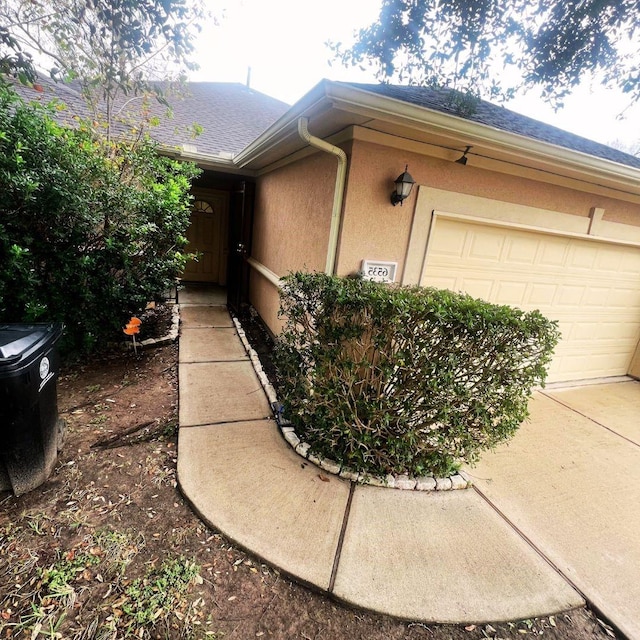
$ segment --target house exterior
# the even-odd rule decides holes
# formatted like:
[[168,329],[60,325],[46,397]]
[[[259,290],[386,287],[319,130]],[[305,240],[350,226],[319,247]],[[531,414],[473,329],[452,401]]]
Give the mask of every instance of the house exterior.
[[[640,374],[640,160],[489,104],[456,105],[457,96],[425,88],[335,83],[324,81],[233,159],[239,165],[256,173],[256,185],[249,299],[271,329],[277,333],[277,278],[294,269],[327,270],[343,276],[359,272],[364,260],[395,264],[395,282],[461,290],[496,303],[538,310],[559,322],[563,336],[550,370],[550,382]],[[402,206],[390,205],[393,182],[406,166],[418,184]],[[344,151],[345,161],[333,150],[318,144],[318,139]],[[343,187],[337,167],[347,163]],[[468,148],[466,165],[456,162]]]
[[[558,321],[563,335],[550,370],[549,381],[567,381],[640,374],[640,159],[482,101],[472,102],[454,93],[421,87],[366,85],[323,81],[290,108],[239,85],[202,88],[197,102],[184,101],[183,122],[192,117],[204,127],[203,135],[190,142],[157,135],[165,153],[195,161],[206,170],[194,189],[194,216],[189,238],[194,248],[202,253],[201,262],[189,266],[183,279],[227,285],[231,306],[250,302],[275,334],[281,325],[277,315],[279,278],[296,269],[318,270],[345,276],[373,266],[397,283],[452,288],[497,303],[537,310]],[[417,185],[401,206],[392,206],[390,199],[395,179],[407,166]]]

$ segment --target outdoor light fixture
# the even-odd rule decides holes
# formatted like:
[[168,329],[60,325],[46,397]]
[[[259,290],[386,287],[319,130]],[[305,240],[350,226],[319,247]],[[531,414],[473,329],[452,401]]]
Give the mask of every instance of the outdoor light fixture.
[[394,181],[395,189],[391,196],[391,202],[394,207],[399,203],[402,207],[402,203],[410,194],[413,186],[415,182],[411,175],[407,171],[409,165],[405,165],[405,171]]
[[454,162],[462,165],[466,165],[468,161],[467,155],[469,151],[472,147],[471,146],[467,146],[461,157]]

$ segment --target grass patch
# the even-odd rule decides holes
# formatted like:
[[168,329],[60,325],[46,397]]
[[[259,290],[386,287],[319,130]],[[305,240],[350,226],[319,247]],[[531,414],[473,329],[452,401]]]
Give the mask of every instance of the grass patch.
[[[144,537],[140,534],[104,528],[86,535],[68,551],[57,550],[49,557],[45,550],[37,555],[28,551],[28,539],[42,535],[32,526],[33,518],[24,517],[25,524],[10,524],[0,529],[0,559],[3,569],[0,582],[0,638],[66,638],[83,639],[175,637],[194,638],[202,616],[199,608],[203,602],[201,598],[193,600],[188,593],[195,583],[202,584],[199,565],[183,557],[171,557],[158,566],[145,566],[139,554],[145,547]],[[95,613],[93,621],[83,629],[77,629],[74,619],[87,603],[92,603]],[[127,578],[127,572],[142,574],[134,578]]]

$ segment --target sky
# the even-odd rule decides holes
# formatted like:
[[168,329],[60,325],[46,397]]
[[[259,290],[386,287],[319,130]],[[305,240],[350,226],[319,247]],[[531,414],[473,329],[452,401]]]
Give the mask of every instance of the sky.
[[[331,52],[325,43],[329,40],[346,44],[352,42],[354,30],[367,25],[377,18],[379,4],[378,0],[253,0],[206,0],[213,14],[218,17],[217,25],[212,21],[203,25],[198,42],[196,59],[201,69],[190,76],[193,81],[247,82],[250,67],[250,87],[292,105],[323,78],[364,83],[377,82],[372,72],[353,67],[346,68],[336,61],[330,64]],[[628,109],[628,101],[621,93],[585,84],[566,100],[564,109],[555,111],[532,91],[504,105],[510,109],[602,143],[609,144],[618,141],[624,145],[635,146],[640,140],[640,103]],[[618,117],[624,111],[625,118]]]

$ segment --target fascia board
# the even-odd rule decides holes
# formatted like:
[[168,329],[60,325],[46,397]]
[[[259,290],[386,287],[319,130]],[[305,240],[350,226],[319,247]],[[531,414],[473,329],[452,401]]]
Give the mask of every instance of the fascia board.
[[522,164],[527,156],[545,162],[558,169],[569,169],[596,178],[604,176],[628,187],[640,188],[640,170],[595,156],[492,127],[438,111],[334,83],[327,83],[327,95],[335,108],[354,112],[360,115],[368,115],[372,118],[394,122],[443,135],[463,137],[467,144],[483,145],[497,151],[508,152],[519,158]]
[[297,130],[297,122],[299,118],[306,114],[316,111],[329,104],[326,98],[326,86],[329,82],[324,80],[319,83],[263,133],[234,157],[234,163],[239,167],[243,167],[250,163],[255,161],[275,147],[284,139]]
[[178,160],[195,163],[201,168],[221,172],[253,176],[254,172],[250,170],[243,170],[236,165],[233,158],[226,158],[213,154],[209,154],[194,152],[188,152],[174,146],[164,145],[157,145],[158,152],[162,155],[174,158]]

